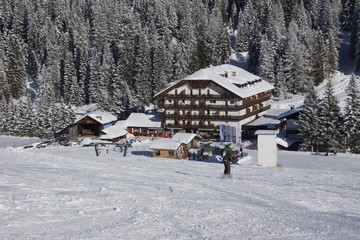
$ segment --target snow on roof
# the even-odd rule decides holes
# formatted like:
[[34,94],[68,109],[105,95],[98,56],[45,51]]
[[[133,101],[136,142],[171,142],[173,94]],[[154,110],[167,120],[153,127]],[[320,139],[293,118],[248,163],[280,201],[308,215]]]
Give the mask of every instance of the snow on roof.
[[[246,98],[257,94],[261,92],[265,92],[273,89],[274,88],[271,84],[257,76],[243,69],[233,65],[227,64],[211,67],[199,70],[188,76],[184,78],[173,83],[163,90],[155,95],[156,96],[166,91],[179,82],[183,80],[211,80],[229,91],[242,98]],[[243,84],[243,87],[238,86]]]
[[154,149],[171,150],[177,150],[180,146],[182,144],[181,142],[177,140],[167,139],[161,139],[159,140],[155,140],[149,147],[150,149]]
[[266,126],[269,128],[275,128],[276,126],[277,125],[283,121],[285,120],[281,118],[283,118],[291,113],[296,112],[295,110],[283,109],[269,109],[265,114],[254,120],[246,124],[246,125],[251,126]]
[[137,127],[156,128],[161,128],[161,124],[163,120],[159,119],[156,114],[150,113],[131,113],[127,120],[126,119],[127,127]]
[[102,139],[113,139],[118,138],[124,136],[128,133],[127,130],[125,130],[121,124],[115,124],[115,125],[108,127],[102,130],[103,133],[105,133],[105,135],[103,135],[99,138]]
[[172,140],[176,140],[183,143],[188,144],[190,143],[193,138],[198,137],[200,138],[199,135],[195,134],[187,133],[177,133],[170,139]]
[[276,142],[277,144],[282,146],[286,148],[290,147],[291,145],[299,141],[295,139],[292,139],[288,138],[281,136],[283,137],[279,137],[279,135],[276,139]]
[[75,123],[81,120],[86,117],[89,117],[102,124],[104,124],[112,122],[117,120],[117,118],[113,115],[111,113],[99,110],[97,111],[95,111],[87,113],[85,115],[78,117],[75,121]]
[[276,130],[257,130],[255,133],[255,135],[274,135],[278,134],[278,131]]

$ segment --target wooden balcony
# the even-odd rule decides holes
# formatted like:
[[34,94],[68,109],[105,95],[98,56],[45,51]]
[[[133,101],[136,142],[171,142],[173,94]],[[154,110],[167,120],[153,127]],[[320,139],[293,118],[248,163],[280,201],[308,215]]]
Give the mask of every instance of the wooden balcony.
[[227,105],[203,104],[169,104],[159,103],[158,106],[159,108],[168,109],[182,109],[205,110],[239,110],[243,109],[243,106],[241,105]]
[[167,127],[169,128],[173,128],[190,129],[214,129],[214,130],[218,128],[218,127],[213,124],[207,124],[209,125],[201,124],[168,124]]
[[213,94],[176,94],[168,94],[164,96],[164,97],[168,99],[203,99],[210,100],[229,99],[234,99],[235,97],[234,95],[230,94],[217,95]]
[[238,116],[230,115],[210,114],[159,114],[159,118],[166,119],[179,120],[196,121],[200,120],[213,121],[215,120],[220,121],[239,121],[247,118],[260,113],[267,110],[271,108],[270,104],[269,106],[262,107],[246,114],[244,115]]
[[238,121],[242,120],[270,109],[271,107],[269,104],[268,106],[262,107],[255,110],[244,115],[238,116],[229,115],[211,114],[170,114],[162,113],[164,114],[159,114],[159,117],[163,119],[181,120],[192,121],[200,121],[198,120],[213,121],[215,120],[220,121]]
[[202,120],[218,120],[222,121],[231,120],[240,120],[244,117],[240,116],[223,115],[217,114],[183,114],[185,115],[179,114],[160,114],[159,117],[165,119],[184,120],[189,120],[193,121]]
[[241,106],[244,108],[246,108],[259,103],[269,100],[271,98],[271,94],[264,94],[264,96],[262,96],[262,97],[255,100],[253,100],[247,103],[245,103]]
[[227,105],[225,104],[221,105],[215,104],[190,104],[180,103],[170,104],[166,104],[162,101],[158,103],[158,108],[169,109],[187,109],[214,110],[222,110],[220,109],[227,110],[240,110],[251,106],[268,100],[271,98],[271,94],[265,94],[264,96],[260,98],[241,105],[240,104],[236,105]]

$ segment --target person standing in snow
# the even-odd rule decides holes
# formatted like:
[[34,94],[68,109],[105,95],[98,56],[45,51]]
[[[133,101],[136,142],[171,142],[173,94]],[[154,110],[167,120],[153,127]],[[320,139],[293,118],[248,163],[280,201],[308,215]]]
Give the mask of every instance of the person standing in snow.
[[206,143],[208,144],[205,144],[204,149],[204,155],[205,157],[203,158],[208,159],[209,156],[212,156],[212,149],[210,145],[210,143]]
[[225,154],[224,159],[223,157],[224,169],[225,167],[224,171],[224,175],[230,175],[231,166],[230,163],[232,161],[233,155],[233,150],[229,149]]

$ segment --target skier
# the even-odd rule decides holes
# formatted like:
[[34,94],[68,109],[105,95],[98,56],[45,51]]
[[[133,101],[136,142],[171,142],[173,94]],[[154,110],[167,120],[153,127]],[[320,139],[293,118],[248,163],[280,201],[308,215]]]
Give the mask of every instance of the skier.
[[224,167],[225,167],[224,171],[224,175],[230,175],[231,165],[230,166],[230,162],[231,160],[232,162],[233,152],[230,148],[226,153],[223,159]]

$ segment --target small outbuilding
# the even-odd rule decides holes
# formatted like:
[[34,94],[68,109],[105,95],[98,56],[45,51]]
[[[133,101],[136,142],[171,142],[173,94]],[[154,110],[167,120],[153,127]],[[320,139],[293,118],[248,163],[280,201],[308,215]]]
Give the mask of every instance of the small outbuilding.
[[156,140],[151,144],[149,148],[153,150],[153,157],[169,158],[173,158],[178,159],[183,157],[186,144],[183,143],[177,140],[167,139],[159,139],[161,140]]
[[75,120],[74,124],[70,126],[68,131],[70,137],[97,137],[101,135],[101,131],[106,128],[113,125],[116,121],[117,119],[115,116],[108,112],[102,111],[93,111],[95,112],[91,112],[79,117]]
[[126,129],[126,123],[123,121],[119,121],[115,123],[115,125],[108,127],[102,130],[102,134],[100,137],[101,140],[105,140],[114,142],[118,141],[123,138],[125,138],[128,133],[128,132]]
[[201,138],[198,134],[186,133],[177,133],[170,139],[172,140],[176,140],[185,144],[187,148],[198,148],[199,141]]
[[163,131],[162,124],[163,120],[159,118],[158,118],[157,114],[153,113],[131,113],[127,120],[125,120],[127,124],[127,128],[128,132],[136,136],[137,135],[144,135],[159,134]]

